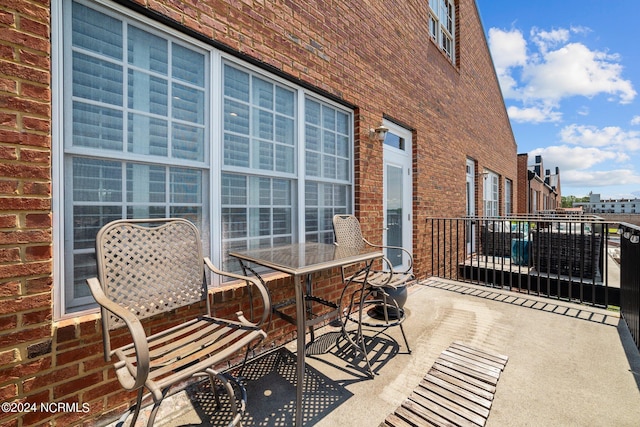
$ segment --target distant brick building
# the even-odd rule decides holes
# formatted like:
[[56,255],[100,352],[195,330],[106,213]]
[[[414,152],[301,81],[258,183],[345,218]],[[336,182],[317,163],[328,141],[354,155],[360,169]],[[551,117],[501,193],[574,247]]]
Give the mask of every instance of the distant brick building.
[[[119,415],[132,399],[121,391],[110,367],[103,362],[99,318],[84,281],[95,272],[93,249],[95,233],[104,223],[121,217],[180,216],[192,219],[202,231],[206,253],[222,268],[235,268],[225,254],[232,249],[306,240],[332,241],[330,217],[335,213],[352,212],[363,218],[365,236],[376,242],[391,242],[383,232],[391,217],[400,218],[394,239],[414,253],[416,276],[429,276],[430,242],[421,235],[426,217],[501,214],[515,211],[516,146],[474,0],[359,2],[191,1],[17,0],[0,4],[0,368],[0,400],[27,402],[76,402],[89,405],[90,410],[71,413],[0,413],[0,425],[66,425]],[[215,282],[211,296],[235,309],[233,286]],[[268,339],[276,344],[291,339],[294,328],[275,321]],[[317,277],[318,287],[331,297],[341,285],[335,276]],[[369,133],[381,123],[390,129],[383,144]],[[270,286],[287,293],[287,279],[277,278]]]
[[542,156],[536,155],[533,163],[529,164],[529,156],[526,154],[518,154],[518,213],[524,214],[528,213],[532,214],[544,211],[552,211],[562,206],[560,178],[560,171],[558,167],[555,168],[555,173],[552,174],[550,169],[544,169]]

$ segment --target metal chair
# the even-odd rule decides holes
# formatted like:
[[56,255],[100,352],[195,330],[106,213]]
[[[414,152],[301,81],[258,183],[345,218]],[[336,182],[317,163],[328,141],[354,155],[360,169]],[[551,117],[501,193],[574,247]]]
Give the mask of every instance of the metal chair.
[[[96,240],[96,252],[98,276],[87,280],[90,290],[101,308],[105,361],[115,360],[114,367],[119,381],[126,390],[138,390],[136,404],[119,420],[122,424],[133,411],[132,427],[138,418],[146,387],[154,403],[147,425],[153,425],[159,406],[172,386],[193,377],[209,377],[216,401],[220,405],[215,379],[219,380],[229,397],[233,415],[229,425],[240,425],[246,402],[246,392],[240,380],[216,368],[246,348],[244,364],[252,344],[260,342],[267,335],[261,328],[271,311],[268,292],[257,279],[220,271],[203,254],[199,232],[191,222],[183,219],[145,219],[141,220],[120,220],[109,223],[98,232]],[[247,288],[256,287],[262,299],[263,313],[257,323],[247,320],[240,310],[234,320],[212,317],[205,277],[207,272],[245,281]],[[186,318],[183,322],[164,328],[159,325],[172,318],[164,315],[180,308],[179,319]],[[123,327],[128,328],[129,338],[120,331],[115,332],[117,343],[129,342],[115,349],[111,348],[111,331]],[[151,324],[143,324],[142,320],[156,316]]]
[[[361,250],[367,247],[400,250],[408,256],[408,267],[402,271],[394,270],[392,263],[386,257],[382,257],[383,269],[379,270],[372,269],[359,270],[351,275],[349,267],[342,267],[342,278],[345,284],[340,299],[343,333],[349,341],[362,351],[369,373],[373,378],[373,372],[367,356],[367,351],[362,330],[363,326],[385,329],[394,326],[399,326],[409,354],[411,350],[402,324],[406,318],[406,314],[403,308],[407,295],[406,284],[415,279],[412,271],[413,259],[409,251],[401,247],[376,245],[365,239],[362,234],[360,223],[354,215],[334,215],[333,220],[333,226],[336,245]],[[357,323],[356,343],[353,342],[346,330],[348,321]],[[354,290],[351,283],[355,283],[359,286]],[[345,297],[349,299],[345,304]]]

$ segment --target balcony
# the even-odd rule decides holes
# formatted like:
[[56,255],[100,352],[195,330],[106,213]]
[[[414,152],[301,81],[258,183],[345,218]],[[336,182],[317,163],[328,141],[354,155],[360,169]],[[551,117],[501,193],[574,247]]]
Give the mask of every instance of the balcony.
[[[316,333],[316,342],[308,344],[304,426],[379,426],[415,389],[443,351],[457,340],[473,347],[506,355],[509,359],[498,381],[492,405],[486,422],[486,426],[541,425],[632,426],[640,420],[640,354],[638,350],[638,320],[640,247],[637,243],[638,228],[622,223],[620,235],[608,225],[597,223],[591,233],[603,233],[602,249],[607,250],[619,240],[620,263],[598,256],[597,265],[591,265],[591,276],[569,269],[565,276],[559,263],[556,273],[551,272],[553,263],[547,262],[544,272],[534,261],[521,265],[519,259],[482,253],[478,231],[483,224],[479,219],[429,220],[428,226],[432,231],[434,275],[411,286],[407,304],[408,318],[404,325],[413,352],[406,354],[399,330],[392,328],[384,333],[365,331],[371,350],[369,354],[376,377],[369,379],[360,360],[343,346],[334,344],[340,330],[330,324]],[[247,372],[249,401],[244,426],[291,426],[295,404],[295,342],[254,358]],[[206,388],[193,385],[170,398],[174,401],[164,405],[163,426],[224,425],[225,415],[214,411],[213,398]],[[528,217],[528,234],[554,229],[555,224],[545,225]],[[586,222],[572,230],[581,230],[576,240],[586,242]],[[617,298],[607,294],[612,288],[618,289],[620,309],[609,302]],[[467,254],[473,242],[466,230],[472,230],[476,239],[475,252]],[[618,279],[613,278],[612,263],[619,272]],[[538,252],[538,256],[550,259],[552,255]],[[587,265],[581,254],[577,263]],[[534,236],[529,242],[534,248],[537,243]],[[569,260],[570,268],[577,261]]]

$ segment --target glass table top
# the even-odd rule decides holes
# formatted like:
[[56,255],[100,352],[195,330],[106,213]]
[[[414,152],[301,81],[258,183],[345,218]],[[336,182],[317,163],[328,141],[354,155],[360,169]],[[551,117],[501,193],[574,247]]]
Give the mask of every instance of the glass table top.
[[357,249],[321,243],[298,243],[288,245],[242,251],[235,251],[228,253],[233,257],[294,275],[306,274],[322,270],[370,260],[382,257],[383,252],[374,248]]

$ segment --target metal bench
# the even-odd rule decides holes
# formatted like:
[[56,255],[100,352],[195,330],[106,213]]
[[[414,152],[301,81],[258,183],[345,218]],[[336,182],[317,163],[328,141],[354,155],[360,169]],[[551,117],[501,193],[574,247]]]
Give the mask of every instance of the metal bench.
[[[268,292],[258,280],[218,270],[203,253],[199,232],[192,222],[182,219],[147,219],[142,220],[120,220],[109,223],[99,231],[96,240],[96,252],[98,277],[87,279],[90,290],[101,308],[105,361],[113,360],[117,378],[126,390],[138,390],[136,404],[121,419],[122,423],[133,412],[132,426],[138,417],[146,388],[154,402],[147,424],[152,426],[160,404],[172,386],[198,376],[208,377],[215,394],[217,389],[215,379],[219,380],[229,395],[233,417],[228,425],[239,425],[244,411],[246,393],[240,381],[217,369],[219,365],[235,356],[246,347],[245,362],[251,345],[259,343],[267,335],[261,328],[271,312]],[[249,289],[256,288],[262,300],[262,314],[258,322],[249,321],[240,310],[234,320],[222,319],[211,315],[206,279],[208,272],[244,281]],[[166,316],[177,309],[181,310],[161,322],[143,323],[144,319]],[[160,324],[169,323],[172,317],[177,321],[163,330],[157,331]],[[128,328],[128,334],[113,330]],[[119,347],[111,348],[116,341]]]

